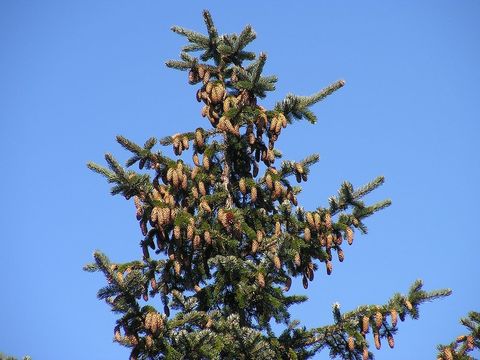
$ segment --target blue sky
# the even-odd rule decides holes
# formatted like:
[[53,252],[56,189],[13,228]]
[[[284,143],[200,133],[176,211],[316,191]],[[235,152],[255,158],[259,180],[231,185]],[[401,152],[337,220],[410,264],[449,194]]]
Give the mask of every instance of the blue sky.
[[[132,204],[108,194],[106,181],[86,169],[86,161],[102,162],[104,152],[112,152],[123,161],[128,156],[113,140],[118,133],[142,144],[150,136],[160,137],[206,125],[194,96],[195,90],[186,83],[186,74],[165,68],[164,61],[177,57],[183,39],[169,31],[172,24],[203,31],[201,9],[209,7],[220,32],[237,32],[250,23],[259,35],[251,49],[267,52],[269,59],[264,73],[279,75],[278,89],[263,102],[269,107],[290,92],[306,96],[338,79],[345,79],[348,85],[314,108],[319,124],[295,123],[277,143],[287,159],[300,159],[315,151],[322,157],[305,186],[300,200],[307,209],[326,204],[344,179],[360,186],[381,173],[387,184],[370,196],[369,201],[391,198],[394,204],[368,221],[369,235],[357,237],[353,246],[346,249],[344,264],[335,264],[331,277],[319,272],[308,291],[310,301],[291,310],[309,328],[331,323],[331,303],[338,301],[345,312],[362,304],[383,303],[395,292],[405,292],[416,278],[424,279],[426,289],[453,288],[452,297],[422,306],[420,320],[401,323],[394,351],[384,347],[377,355],[378,359],[427,359],[435,357],[435,345],[451,341],[464,330],[457,321],[471,310],[480,311],[478,210],[480,175],[479,145],[480,9],[479,1],[344,1],[264,2],[244,0],[234,7],[231,2],[93,1],[47,1],[5,0],[0,3],[0,148],[2,159],[0,226],[0,264],[2,271],[0,306],[0,351],[17,356],[29,354],[35,359],[127,359],[127,351],[112,342],[114,318],[105,304],[96,300],[96,291],[105,283],[101,275],[84,273],[81,266],[91,261],[94,249],[102,249],[114,262],[140,258],[139,233]],[[297,285],[290,291],[305,292]],[[328,359],[325,351],[316,358]]]

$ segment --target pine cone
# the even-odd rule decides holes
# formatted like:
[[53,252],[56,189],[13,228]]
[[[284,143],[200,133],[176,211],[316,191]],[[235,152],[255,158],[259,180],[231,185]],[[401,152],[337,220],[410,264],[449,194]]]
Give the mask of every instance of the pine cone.
[[381,344],[380,337],[378,332],[375,332],[374,336],[374,340],[375,346],[377,350],[380,350],[381,346]]
[[332,265],[331,261],[326,260],[328,261],[326,261],[326,266],[327,274],[329,275],[331,274],[333,269],[333,265]]
[[396,310],[397,309],[392,309],[390,312],[391,317],[392,327],[396,327],[397,325],[398,318],[398,314]]
[[311,228],[315,228],[315,224],[314,219],[311,213],[309,212],[307,212],[306,215],[306,219]]
[[259,245],[258,241],[254,239],[252,242],[251,252],[254,254],[257,252]]
[[452,360],[454,359],[453,355],[452,350],[450,347],[446,347],[443,349],[443,353],[444,355],[446,360]]
[[368,360],[369,358],[369,352],[367,347],[364,347],[363,350],[362,357],[363,355],[363,360]]
[[188,137],[184,136],[183,138],[182,136],[182,147],[185,149],[189,149],[189,142]]
[[281,181],[275,181],[274,184],[274,194],[275,198],[279,198],[282,194],[283,192],[283,188],[280,182]]
[[304,274],[302,281],[302,282],[304,289],[308,289],[308,280],[306,276]]
[[405,299],[405,305],[410,312],[413,308],[413,305],[412,304],[409,300]]
[[263,238],[263,232],[261,230],[257,230],[256,233],[257,237],[257,241],[260,243],[262,242]]
[[181,230],[180,226],[176,225],[174,228],[173,234],[174,232],[174,238],[177,240],[179,240],[181,236]]
[[275,236],[278,237],[282,234],[281,225],[279,221],[276,221],[275,226]]
[[346,231],[345,229],[346,234],[346,238],[349,245],[352,245],[354,236],[353,231],[350,227],[347,227]]
[[265,279],[263,274],[259,272],[257,275],[257,279],[258,285],[262,288],[266,287],[265,286]]
[[205,186],[206,185],[202,182],[204,181],[199,181],[198,185],[199,193],[203,196],[205,196],[207,194]]
[[289,291],[290,287],[291,289],[292,281],[290,277],[287,277],[287,279],[285,283],[285,286],[283,290],[285,291]]
[[473,350],[474,348],[474,339],[472,335],[468,335],[470,336],[467,336],[466,343],[467,347],[469,350]]
[[192,240],[194,235],[194,229],[195,231],[194,225],[193,227],[190,223],[187,227],[187,239]]
[[395,344],[393,336],[390,334],[388,334],[387,337],[389,347],[393,349],[394,348],[394,344]]
[[187,174],[182,174],[181,187],[183,190],[187,190],[188,186],[188,179],[186,175]]
[[368,333],[369,327],[369,317],[365,316],[363,316],[362,319],[362,334],[364,334]]
[[268,188],[268,189],[272,190],[273,188],[273,182],[272,178],[270,174],[267,174],[265,180],[266,184]]
[[251,188],[251,202],[254,203],[257,201],[257,190],[255,186]]
[[201,245],[201,239],[199,235],[197,233],[194,237],[193,242],[193,248],[195,249],[199,249]]
[[383,322],[383,317],[382,313],[378,311],[377,313],[376,311],[375,318],[375,322],[376,326],[378,329],[382,326]]
[[309,228],[307,227],[305,227],[304,232],[304,237],[305,241],[309,242],[311,239],[311,232]]
[[151,336],[149,335],[148,334],[145,338],[145,343],[147,348],[150,349],[153,347],[153,340]]
[[299,253],[297,252],[294,257],[294,263],[296,267],[299,267],[301,264],[301,258]]
[[328,228],[326,229],[331,229],[332,224],[331,220],[331,216],[330,213],[326,212],[324,218],[325,216],[325,226]]
[[242,194],[245,195],[247,190],[246,187],[246,185],[245,178],[241,178],[239,182],[239,189]]
[[[210,93],[210,99],[212,103],[217,104],[215,103],[220,103],[223,99],[225,92],[225,88],[222,82],[217,82],[212,85]],[[210,83],[207,84],[207,90],[208,88],[208,84],[212,84]]]
[[353,336],[349,336],[348,341],[348,348],[352,353],[355,349],[355,345]]
[[192,157],[193,162],[196,166],[200,166],[199,158],[197,153],[195,152]]
[[337,249],[338,260],[341,262],[345,261],[344,260],[344,254],[343,250],[339,248],[340,249]]
[[315,228],[318,232],[319,231],[321,226],[321,218],[320,216],[316,211],[313,216],[314,216],[314,220]]
[[279,257],[277,256],[279,255],[275,255],[273,258],[273,262],[276,269],[279,270],[281,269],[281,262]]
[[204,155],[203,158],[202,162],[203,166],[207,172],[210,168],[210,161],[208,157],[209,156]]
[[176,259],[174,262],[174,270],[176,275],[179,275],[181,270],[181,265]]
[[207,229],[204,233],[204,236],[205,244],[209,246],[212,244],[212,240],[210,232]]
[[332,234],[328,234],[326,237],[326,248],[329,249],[332,247],[333,243],[333,238]]

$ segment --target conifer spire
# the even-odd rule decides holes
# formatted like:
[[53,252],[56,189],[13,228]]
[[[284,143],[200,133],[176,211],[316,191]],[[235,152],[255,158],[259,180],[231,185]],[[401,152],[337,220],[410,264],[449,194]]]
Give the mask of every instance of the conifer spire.
[[[449,295],[449,290],[424,292],[420,281],[415,282],[407,295],[396,294],[386,305],[368,305],[341,315],[339,305],[334,306],[334,324],[308,330],[290,319],[289,306],[306,301],[306,297],[288,294],[294,278],[301,279],[305,289],[317,277],[324,276],[321,267],[330,275],[349,252],[341,247],[344,238],[352,246],[355,231],[366,233],[365,218],[390,205],[389,199],[367,205],[362,198],[383,183],[383,176],[357,189],[349,181],[342,184],[336,196],[329,197],[327,206],[307,210],[298,204],[297,196],[302,189],[296,183],[308,182],[311,166],[320,160],[316,153],[299,160],[284,160],[276,142],[295,119],[317,122],[311,107],[345,85],[342,79],[310,96],[289,95],[270,110],[259,104],[259,100],[275,89],[276,76],[262,74],[268,56],[247,51],[245,47],[255,39],[255,33],[249,25],[239,34],[219,34],[208,11],[203,11],[207,35],[175,26],[171,29],[188,40],[178,59],[167,61],[168,67],[188,72],[186,81],[197,89],[192,95],[199,103],[204,125],[188,132],[169,135],[159,139],[149,138],[142,147],[120,135],[116,141],[133,155],[126,163],[127,169],[137,164],[140,172],[124,169],[110,153],[105,156],[108,168],[92,163],[87,166],[106,178],[113,186],[111,192],[132,200],[142,236],[140,259],[121,264],[111,263],[106,255],[98,251],[94,254],[95,263],[85,266],[86,271],[102,271],[109,283],[97,293],[120,316],[114,328],[114,341],[132,349],[130,359],[307,359],[326,347],[331,355],[345,359],[371,358],[368,348],[371,340],[379,348],[383,339],[393,348],[398,316],[417,318],[419,305],[428,300]],[[168,157],[154,147],[158,144],[172,148],[175,157]],[[285,329],[278,337],[271,329],[271,320],[284,325]],[[183,152],[188,149],[194,150],[191,162]],[[337,251],[339,262],[332,258]]]

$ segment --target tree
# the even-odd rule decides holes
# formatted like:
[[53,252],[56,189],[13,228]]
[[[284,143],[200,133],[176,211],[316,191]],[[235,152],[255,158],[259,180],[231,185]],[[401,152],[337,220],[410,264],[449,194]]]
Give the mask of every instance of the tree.
[[[385,182],[382,176],[357,189],[349,182],[342,183],[337,196],[329,197],[327,206],[308,211],[298,205],[297,196],[302,187],[291,183],[294,178],[298,183],[307,182],[310,168],[320,157],[315,154],[298,161],[280,161],[282,154],[275,146],[277,139],[294,120],[306,120],[314,124],[317,118],[310,108],[345,85],[341,80],[310,96],[289,95],[268,111],[257,102],[275,89],[276,77],[262,75],[267,56],[263,53],[257,55],[245,49],[255,38],[255,33],[249,25],[239,34],[219,35],[209,13],[204,11],[207,35],[177,27],[171,29],[189,40],[181,53],[181,60],[167,61],[167,66],[188,72],[188,82],[198,87],[196,98],[203,106],[201,113],[210,123],[208,128],[198,127],[195,131],[164,137],[159,144],[172,147],[177,158],[171,158],[153,149],[158,140],[150,137],[142,147],[119,135],[116,140],[133,155],[126,163],[127,168],[138,163],[141,173],[124,169],[110,153],[105,156],[108,168],[92,163],[87,164],[90,169],[104,176],[113,186],[111,192],[133,200],[143,237],[141,245],[144,258],[126,263],[112,263],[102,252],[94,252],[95,263],[85,266],[86,271],[103,271],[109,284],[98,291],[98,297],[105,300],[119,316],[114,332],[115,341],[132,349],[130,359],[307,359],[327,347],[331,356],[346,359],[365,359],[374,357],[368,350],[371,337],[378,349],[384,339],[393,348],[398,319],[418,318],[420,303],[449,295],[451,290],[424,291],[420,279],[414,283],[406,295],[396,294],[384,305],[366,305],[342,314],[338,306],[333,306],[333,324],[308,330],[290,319],[289,306],[307,301],[305,296],[287,295],[294,278],[301,278],[304,288],[308,287],[321,265],[329,276],[333,270],[334,254],[341,263],[344,258],[344,244],[352,245],[355,232],[366,233],[365,218],[390,205],[389,199],[367,206],[362,198]],[[156,309],[149,300],[157,295],[163,302],[163,312]],[[193,165],[180,156],[193,146]],[[279,335],[272,329],[272,320],[285,327]],[[190,54],[200,52],[197,58]]]

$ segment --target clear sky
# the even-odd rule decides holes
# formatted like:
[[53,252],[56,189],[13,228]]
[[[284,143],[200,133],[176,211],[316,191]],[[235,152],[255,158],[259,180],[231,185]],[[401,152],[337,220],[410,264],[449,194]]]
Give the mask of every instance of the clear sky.
[[[108,183],[85,167],[87,161],[103,162],[103,153],[112,152],[123,162],[128,154],[113,140],[118,133],[142,144],[150,136],[160,137],[206,125],[185,74],[165,67],[164,61],[177,57],[184,40],[169,30],[173,24],[204,31],[201,9],[209,7],[220,32],[237,32],[250,23],[259,35],[251,49],[267,52],[269,59],[264,73],[279,75],[278,89],[263,102],[269,107],[290,92],[306,96],[338,79],[346,79],[347,86],[313,108],[320,120],[316,126],[303,122],[291,126],[278,143],[286,158],[298,160],[313,152],[320,152],[321,162],[313,169],[300,200],[310,209],[327,204],[327,198],[335,193],[344,179],[360,186],[381,173],[387,184],[370,196],[370,201],[391,198],[393,205],[367,221],[369,235],[359,237],[345,252],[344,264],[335,263],[331,277],[320,271],[308,291],[310,302],[293,308],[294,317],[310,328],[331,323],[331,304],[338,301],[345,312],[361,304],[382,303],[396,292],[405,292],[416,278],[424,279],[426,289],[453,288],[452,297],[423,305],[420,320],[400,323],[394,351],[385,346],[376,357],[380,359],[434,359],[437,344],[451,341],[464,330],[457,322],[471,310],[480,311],[479,223],[478,216],[480,169],[479,151],[480,1],[251,1],[229,2],[64,0],[52,1],[4,0],[0,2],[0,150],[2,157],[0,232],[1,295],[0,300],[0,351],[17,356],[30,354],[34,360],[69,359],[127,359],[127,351],[112,341],[115,318],[106,305],[96,299],[96,292],[105,282],[100,274],[83,273],[82,266],[91,260],[94,249],[102,249],[114,262],[140,258],[140,235],[132,204],[119,197],[110,197]],[[304,293],[300,285],[290,291]],[[325,351],[316,358],[329,359]]]

